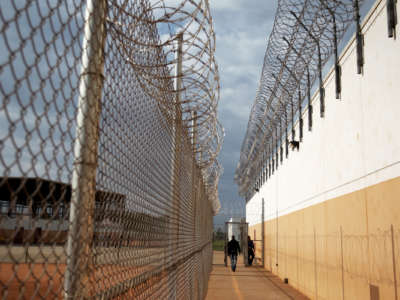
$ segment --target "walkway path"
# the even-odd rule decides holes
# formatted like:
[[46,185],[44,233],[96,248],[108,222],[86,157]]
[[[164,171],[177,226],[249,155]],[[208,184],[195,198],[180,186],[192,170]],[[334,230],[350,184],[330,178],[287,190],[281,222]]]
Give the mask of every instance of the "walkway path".
[[266,270],[258,266],[244,267],[242,256],[240,256],[236,272],[232,272],[230,268],[224,266],[223,256],[223,252],[214,251],[213,269],[210,278],[208,288],[208,292],[206,300],[244,300],[248,299],[255,300],[261,300],[300,299],[308,299],[297,291],[288,285],[283,283],[279,278]]

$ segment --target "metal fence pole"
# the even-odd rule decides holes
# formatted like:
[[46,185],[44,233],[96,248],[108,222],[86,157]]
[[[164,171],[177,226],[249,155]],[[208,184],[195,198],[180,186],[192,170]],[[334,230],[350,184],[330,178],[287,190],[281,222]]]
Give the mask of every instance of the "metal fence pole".
[[262,198],[262,204],[261,221],[261,233],[262,245],[261,254],[262,266],[264,269],[265,263],[265,237],[264,220],[264,198]]
[[90,279],[91,251],[93,232],[93,217],[95,201],[95,181],[97,162],[97,153],[99,134],[100,103],[103,85],[104,49],[106,32],[105,23],[107,8],[107,0],[87,0],[83,41],[82,64],[79,91],[76,137],[74,148],[74,162],[71,186],[72,190],[67,247],[67,266],[64,284],[64,299],[73,299],[84,298],[91,294],[88,284]]
[[197,112],[193,111],[192,112],[192,149],[193,153],[192,168],[192,200],[193,210],[192,208],[193,216],[193,243],[195,244],[197,238],[196,235],[196,218],[197,196],[197,190],[198,174],[196,156],[197,133]]
[[175,135],[174,142],[175,146],[174,169],[173,196],[173,210],[176,211],[177,222],[176,243],[176,257],[180,257],[179,254],[179,244],[180,226],[179,222],[180,216],[180,206],[181,202],[180,191],[180,174],[179,174],[181,167],[181,156],[182,148],[181,150],[182,138],[182,114],[180,104],[181,100],[182,78],[182,53],[183,33],[177,35],[176,63],[176,68],[175,77],[176,75],[174,90],[175,88]]
[[395,300],[398,300],[397,280],[396,264],[395,253],[396,253],[395,248],[394,235],[394,231],[393,224],[391,224],[391,237],[392,253],[393,271],[393,277],[395,296]]
[[229,236],[228,229],[228,222],[225,222],[225,234],[224,251],[224,263],[226,268],[227,266],[227,244],[229,239],[228,234]]
[[[177,34],[175,48],[175,58],[174,91],[175,94],[173,132],[173,156],[171,177],[172,192],[171,196],[172,206],[169,223],[170,235],[168,245],[169,245],[167,255],[168,267],[172,267],[168,275],[170,277],[169,282],[176,282],[177,280],[176,264],[180,257],[181,257],[179,244],[180,234],[180,207],[181,203],[180,190],[180,177],[181,165],[182,143],[182,117],[180,105],[182,84],[182,52],[183,34]],[[178,294],[177,287],[175,283],[171,289],[171,298],[176,298]]]
[[341,257],[341,270],[342,288],[342,299],[344,300],[345,298],[345,293],[344,276],[344,262],[343,239],[343,230],[341,225],[340,227],[340,239]]
[[[192,192],[191,190],[192,195],[191,199],[192,203],[192,218],[193,226],[192,241],[192,245],[196,245],[196,239],[197,241],[196,232],[196,218],[197,196],[197,178],[198,180],[197,171],[196,154],[195,149],[196,151],[197,135],[196,137],[197,130],[196,125],[197,113],[193,110],[191,114],[192,116],[192,150],[193,154],[192,165]],[[192,277],[190,281],[191,291],[191,296],[190,294],[191,299],[200,299],[200,295],[195,293],[195,278],[196,274],[192,272]],[[196,261],[197,255],[192,258]],[[195,298],[195,294],[196,296],[198,298]]]
[[244,265],[246,266],[250,265],[248,263],[248,223],[246,223],[242,218],[242,225],[241,223],[242,231],[242,243],[243,247],[242,248],[244,261]]

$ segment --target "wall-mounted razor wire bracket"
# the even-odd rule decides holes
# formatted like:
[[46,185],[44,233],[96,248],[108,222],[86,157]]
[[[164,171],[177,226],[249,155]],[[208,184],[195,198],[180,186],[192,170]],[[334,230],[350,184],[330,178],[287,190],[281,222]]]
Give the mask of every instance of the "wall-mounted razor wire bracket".
[[[300,136],[300,141],[302,141],[303,135],[303,123],[301,109],[301,101],[302,103],[301,92],[299,88],[298,94],[299,92],[298,107],[299,116]],[[278,61],[282,64],[291,75],[294,79],[300,88],[300,81],[291,69],[278,57],[277,56]],[[294,140],[294,108],[293,99],[291,96],[291,108],[292,136],[292,140]],[[283,38],[288,44],[289,46],[289,43],[287,39]],[[276,79],[279,83],[280,85],[280,82]],[[287,93],[289,92],[285,89]]]
[[275,166],[274,162],[273,147],[273,141],[274,143],[273,136],[271,141],[269,154],[270,158],[270,162],[271,174],[272,175],[274,174]]
[[263,182],[265,183],[267,180],[267,167],[265,164],[263,172],[263,178],[264,178]]
[[[319,89],[320,95],[320,117],[323,118],[324,118],[325,114],[325,100],[324,102],[325,96],[325,90],[323,86],[321,85]],[[320,81],[321,82],[322,78]]]
[[334,52],[335,58],[335,81],[336,99],[340,99],[341,95],[341,68],[339,64],[338,49],[337,34],[337,30],[335,12],[327,5],[326,4],[324,0],[319,0],[321,4],[325,7],[331,16],[332,17],[333,31]]
[[263,171],[263,185],[267,180],[267,173],[266,172],[267,168],[264,164]]
[[324,119],[325,113],[325,90],[323,86],[322,69],[322,64],[321,51],[320,44],[318,40],[309,30],[301,21],[293,11],[290,11],[290,12],[304,29],[307,33],[314,41],[316,44],[318,52],[318,71],[319,83],[320,103],[320,117]]
[[340,67],[339,63],[335,63],[335,73],[336,91],[336,99],[341,99],[341,65]]
[[311,89],[310,76],[308,66],[307,68],[307,89],[308,107],[308,130],[311,131],[312,131],[312,120],[313,108],[311,102]]
[[[294,108],[293,97],[287,89],[284,84],[283,85],[273,73],[272,75],[273,77],[279,85],[280,85],[290,98],[291,110],[291,119],[292,135],[292,139],[293,141],[295,136],[294,123]],[[286,113],[286,108],[285,110],[285,115]],[[287,129],[287,124],[286,127]],[[287,120],[287,117],[286,118]]]
[[264,173],[265,175],[264,168],[263,166],[261,173],[261,183],[264,184],[265,182],[265,180]]
[[273,156],[272,158],[272,174],[274,174],[275,168],[275,161]]
[[299,122],[299,141],[302,142],[303,140],[303,119],[301,118]]
[[316,39],[318,51],[318,63],[319,79],[319,83],[320,101],[320,117],[323,118],[324,118],[325,114],[325,90],[323,86],[322,69],[321,50],[320,46],[318,41]]
[[397,0],[388,0],[386,1],[387,13],[387,17],[388,33],[388,37],[391,38],[396,38],[396,33],[397,17],[396,4]]
[[298,92],[299,96],[298,104],[299,118],[299,141],[302,142],[303,140],[303,122],[301,108],[301,92],[300,89]]
[[276,170],[278,170],[279,164],[279,153],[278,138],[279,140],[278,135],[278,129],[276,126],[275,135],[275,149],[276,165]]
[[291,121],[292,127],[291,131],[292,135],[292,140],[296,139],[295,138],[294,120],[294,108],[293,101],[291,101]]
[[269,179],[271,177],[272,173],[271,162],[271,158],[269,158],[268,160],[269,168],[268,166],[269,175]]
[[[308,63],[304,58],[303,56],[299,54],[295,48],[291,48],[296,55],[302,59],[304,63],[307,67],[307,89],[308,109],[308,130],[312,132],[312,117],[313,109],[311,103],[311,84],[309,68]],[[278,58],[282,64],[295,79],[298,83],[299,87],[300,86],[300,82],[294,74],[292,70],[290,69]],[[288,45],[290,48],[290,43],[284,36],[283,39]],[[301,104],[300,107],[299,111],[301,111]]]
[[286,140],[285,142],[286,158],[288,158],[289,152],[289,145],[288,132],[287,127],[288,129],[288,123],[287,112],[285,109],[285,134]]
[[363,35],[361,30],[360,17],[359,4],[359,0],[354,0],[353,4],[354,12],[354,19],[356,27],[356,45],[357,65],[357,74],[362,74],[363,72],[364,58],[363,48],[364,44]]
[[286,132],[286,137],[285,146],[286,150],[285,148],[286,154],[286,158],[288,158],[289,152],[289,141],[287,133]]
[[280,120],[280,162],[282,165],[283,161],[283,154],[284,156],[283,152],[282,139],[283,133],[282,120]]

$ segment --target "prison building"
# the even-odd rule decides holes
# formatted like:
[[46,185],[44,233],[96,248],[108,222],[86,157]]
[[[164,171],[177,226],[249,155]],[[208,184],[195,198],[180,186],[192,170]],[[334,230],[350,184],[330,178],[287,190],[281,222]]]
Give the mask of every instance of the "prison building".
[[[69,219],[69,208],[71,200],[71,188],[70,184],[48,180],[43,178],[25,177],[0,177],[0,243],[27,244],[64,244],[67,238]],[[121,238],[121,236],[112,232],[111,228],[115,228],[116,232],[122,229],[119,219],[121,214],[126,213],[125,202],[125,196],[121,194],[97,190],[95,196],[95,204],[94,215],[96,227],[94,236],[97,241],[104,243]],[[129,218],[138,218],[145,219],[137,214]],[[118,237],[111,237],[114,235],[118,235]]]
[[[299,121],[295,125],[295,140],[299,142],[299,148],[290,150],[288,158],[277,162],[280,167],[269,174],[257,174],[258,180],[246,202],[246,217],[249,224],[249,233],[256,241],[256,255],[264,258],[264,267],[312,299],[400,299],[400,74],[400,42],[398,38],[388,38],[387,1],[376,1],[361,24],[363,39],[363,72],[357,75],[356,37],[351,38],[339,55],[342,88],[340,99],[335,98],[335,71],[333,66],[322,81],[325,91],[325,116],[320,118],[320,95],[318,90],[312,95],[312,131],[304,130],[303,141],[299,141]],[[307,109],[302,117],[307,120]],[[399,0],[396,5],[399,13],[400,7]]]

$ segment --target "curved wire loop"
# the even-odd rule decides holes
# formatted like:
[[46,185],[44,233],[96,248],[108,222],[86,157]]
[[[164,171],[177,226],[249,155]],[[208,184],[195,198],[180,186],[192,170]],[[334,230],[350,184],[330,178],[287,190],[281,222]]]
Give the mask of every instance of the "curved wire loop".
[[[341,87],[340,68],[338,57],[338,45],[343,38],[350,24],[355,21],[359,24],[359,7],[363,4],[364,0],[304,0],[300,1],[292,0],[280,0],[278,5],[273,28],[266,51],[259,86],[251,112],[245,137],[241,147],[241,154],[234,178],[239,187],[239,193],[248,199],[253,195],[260,176],[264,169],[271,169],[270,161],[277,161],[279,154],[283,155],[283,147],[286,143],[286,157],[288,153],[288,144],[300,145],[302,138],[303,123],[302,114],[308,108],[308,129],[312,129],[312,115],[311,94],[312,88],[315,84],[319,84],[320,115],[324,118],[324,99],[325,93],[322,76],[324,67],[332,57],[335,69],[336,98],[340,98]],[[297,121],[299,121],[299,133],[297,137],[294,129]]]

